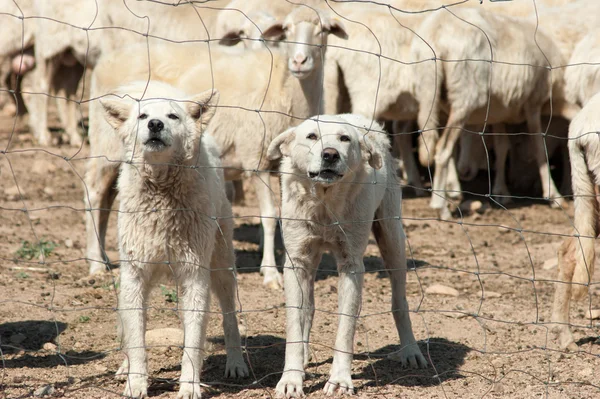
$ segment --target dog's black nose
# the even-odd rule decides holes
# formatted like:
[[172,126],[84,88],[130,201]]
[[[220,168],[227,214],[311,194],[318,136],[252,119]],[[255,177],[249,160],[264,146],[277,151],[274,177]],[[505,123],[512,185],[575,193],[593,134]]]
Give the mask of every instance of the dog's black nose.
[[336,149],[330,147],[326,148],[322,151],[322,159],[327,163],[331,163],[329,164],[336,162],[340,157],[339,153]]
[[148,129],[153,133],[157,133],[163,130],[164,126],[163,122],[157,119],[153,119],[148,122]]

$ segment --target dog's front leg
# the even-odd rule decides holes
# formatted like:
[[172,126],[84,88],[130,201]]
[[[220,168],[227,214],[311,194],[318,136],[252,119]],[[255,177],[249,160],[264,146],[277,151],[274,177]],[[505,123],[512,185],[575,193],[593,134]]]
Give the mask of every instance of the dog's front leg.
[[181,309],[183,313],[184,335],[184,350],[182,361],[179,393],[177,399],[197,399],[201,398],[200,385],[200,374],[202,367],[204,346],[210,306],[210,284],[211,278],[208,263],[198,265],[196,261],[194,266],[189,265],[180,265],[184,269],[178,278],[182,292]]
[[[311,259],[304,257],[294,257],[290,256],[286,262],[284,269],[284,287],[286,302],[286,348],[284,372],[276,388],[278,396],[287,398],[304,396],[302,388],[304,377],[305,345],[304,340],[307,327],[305,323],[310,323],[311,316],[314,309],[314,303],[311,303],[311,291],[313,291],[314,280],[312,271],[316,266]],[[289,246],[288,251],[293,248]]]
[[344,394],[353,394],[354,389],[351,377],[351,365],[353,357],[353,344],[357,318],[359,316],[362,294],[362,289],[364,277],[364,265],[362,261],[362,257],[356,257],[355,259],[349,260],[344,264],[339,265],[340,275],[338,286],[338,300],[339,322],[337,335],[335,345],[335,352],[330,377],[324,388],[324,392],[328,395],[333,395],[337,392]]
[[120,329],[122,333],[122,347],[126,357],[121,368],[117,371],[117,375],[127,375],[127,381],[123,396],[139,398],[147,397],[148,380],[147,363],[145,348],[145,311],[144,307],[146,300],[149,286],[148,282],[149,276],[144,276],[144,271],[134,264],[123,262],[121,266],[121,276],[118,313],[121,325]]

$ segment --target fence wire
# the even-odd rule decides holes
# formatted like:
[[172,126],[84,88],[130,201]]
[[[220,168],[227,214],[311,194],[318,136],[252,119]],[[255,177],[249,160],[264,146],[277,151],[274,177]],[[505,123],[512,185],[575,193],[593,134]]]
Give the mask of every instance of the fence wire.
[[[578,131],[569,122],[578,112],[593,120],[594,90],[600,90],[600,32],[596,28],[600,7],[587,1],[547,0],[236,1],[208,0],[0,0],[0,121],[0,260],[0,391],[3,398],[47,397],[102,398],[136,395],[116,374],[128,355],[139,356],[133,341],[122,343],[121,334],[134,334],[127,312],[146,311],[144,351],[147,359],[148,396],[173,398],[188,382],[198,382],[203,394],[213,397],[276,397],[286,358],[286,317],[298,310],[315,315],[304,359],[304,393],[316,397],[329,383],[343,384],[329,373],[343,366],[333,359],[350,353],[353,391],[364,397],[525,398],[595,397],[599,393],[598,282],[593,275],[593,259],[586,258],[587,281],[571,281],[564,273],[586,242],[597,237],[576,229],[568,147],[583,147],[599,134],[600,122],[591,120]],[[347,220],[338,210],[369,206],[347,197],[317,200],[324,218],[284,209],[280,181],[297,181],[319,191],[311,176],[267,159],[267,148],[277,135],[313,116],[318,122],[316,134],[325,140],[333,122],[342,131],[356,126],[317,115],[350,113],[363,114],[370,123],[355,130],[368,151],[371,136],[389,136],[399,178],[386,181],[346,178],[335,184],[362,193],[384,185],[389,198],[402,198],[402,209]],[[167,103],[178,112],[194,105],[192,96],[212,88],[221,92],[217,105],[203,106],[197,118],[217,110],[202,135],[213,135],[221,148],[222,167],[197,161],[147,163],[136,147],[128,152],[104,117],[106,104],[125,104],[140,115],[147,104]],[[209,182],[215,171],[237,181],[232,212],[217,210],[209,200],[196,208],[143,203],[136,210],[122,208],[117,188],[119,169],[140,177],[157,165]],[[193,226],[216,232],[215,251],[225,259],[233,244],[235,264],[212,265],[209,256],[172,259],[179,237],[174,232],[158,242],[152,237],[143,245],[166,255],[159,259],[132,259],[119,245],[117,223],[141,224],[150,215],[179,216],[182,225],[170,231],[181,232]],[[382,262],[377,233],[369,237],[362,260],[336,250],[336,245],[355,250],[358,233],[389,222],[401,223],[406,234],[406,291],[412,329],[428,368],[410,369],[398,361],[406,349],[392,320],[404,317],[401,308],[389,309],[395,282],[386,276],[403,276],[405,267]],[[165,279],[148,281],[154,288],[147,299],[128,309],[119,303],[119,293],[134,286],[130,273],[139,270],[159,270]],[[238,350],[223,331],[233,314],[237,321],[248,376],[226,379],[227,352]],[[223,309],[223,296],[203,306],[191,291],[206,289],[211,275],[214,293],[224,295],[228,272],[234,274],[235,308]],[[300,286],[303,273],[315,280],[314,289],[299,291],[299,305],[286,303],[280,273],[286,273],[285,288]],[[206,313],[206,342],[193,346],[182,324],[202,324]],[[357,323],[351,349],[345,352],[339,332],[350,318]],[[158,96],[156,82],[168,79],[185,97]],[[360,285],[357,312],[345,313],[343,297]],[[142,114],[128,136],[138,147],[145,119]],[[298,237],[297,226],[310,226],[324,236]],[[570,293],[584,287],[583,299],[569,303]],[[320,266],[297,263],[301,252]],[[310,247],[308,241],[329,240],[329,247]],[[564,295],[552,316],[555,289]],[[142,81],[132,93],[121,87],[133,81]],[[146,180],[139,191],[166,183]],[[403,245],[397,242],[386,251],[396,253]],[[322,140],[310,152],[326,151]],[[194,363],[195,352],[201,352],[204,363]],[[298,147],[287,155],[301,157]],[[308,242],[299,252],[297,242]]]

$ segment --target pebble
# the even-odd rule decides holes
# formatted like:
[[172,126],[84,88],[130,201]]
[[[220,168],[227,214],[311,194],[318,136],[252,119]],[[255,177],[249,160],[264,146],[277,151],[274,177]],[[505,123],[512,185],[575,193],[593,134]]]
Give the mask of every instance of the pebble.
[[484,293],[484,296],[487,298],[500,298],[502,295],[499,293],[491,291],[487,291],[487,289]]
[[451,287],[440,284],[434,284],[430,286],[425,290],[425,293],[429,294],[438,295],[443,295],[457,297],[459,296],[459,291]]
[[51,385],[47,385],[38,389],[34,392],[34,396],[37,397],[41,397],[48,396],[53,394],[55,390],[53,386]]
[[48,197],[52,197],[55,193],[55,191],[50,187],[46,187],[43,189],[44,195],[45,193]]
[[66,239],[64,242],[65,247],[68,248],[73,248],[74,245],[73,240],[69,239]]
[[43,349],[49,351],[55,352],[57,349],[57,345],[51,342],[47,342],[43,345]]

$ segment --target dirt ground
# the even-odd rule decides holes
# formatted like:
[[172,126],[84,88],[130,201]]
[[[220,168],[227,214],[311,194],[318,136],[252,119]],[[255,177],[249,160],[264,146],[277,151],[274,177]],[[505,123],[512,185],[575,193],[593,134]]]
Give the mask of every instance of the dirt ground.
[[[591,303],[599,304],[598,288],[594,288],[588,302],[573,305],[572,320],[580,352],[562,353],[548,327],[556,268],[544,268],[544,262],[554,257],[562,238],[570,230],[572,209],[555,210],[542,203],[516,201],[509,209],[491,208],[482,213],[447,222],[438,221],[426,198],[405,198],[402,211],[410,249],[408,295],[415,334],[430,364],[426,370],[406,370],[385,356],[399,348],[390,308],[390,285],[373,242],[364,257],[367,269],[361,316],[355,340],[353,377],[358,397],[413,398],[592,398],[600,396],[600,368],[598,328],[584,316]],[[0,353],[0,398],[26,398],[46,393],[48,397],[83,398],[117,398],[124,387],[113,376],[123,358],[117,339],[116,319],[118,271],[88,279],[85,259],[84,190],[82,179],[88,149],[58,148],[40,149],[33,145],[29,134],[20,127],[11,135],[12,119],[2,119],[0,163]],[[223,379],[225,360],[220,318],[216,304],[209,328],[208,356],[203,368],[204,398],[271,398],[283,368],[285,315],[283,292],[263,289],[258,269],[260,263],[258,211],[252,192],[247,194],[247,206],[235,206],[240,319],[245,331],[243,345],[252,376],[237,382]],[[304,390],[311,397],[320,397],[331,365],[337,318],[337,280],[334,261],[325,255],[316,284],[316,313],[311,345],[312,355]],[[148,351],[151,378],[150,397],[176,398],[181,352],[175,342],[155,343]],[[147,328],[181,327],[172,283],[167,283],[153,291]],[[107,250],[117,260],[115,212],[110,222]],[[459,296],[429,294],[424,290],[436,283],[456,289]],[[43,260],[27,243],[42,243],[47,253]],[[284,256],[280,244],[277,255]]]

